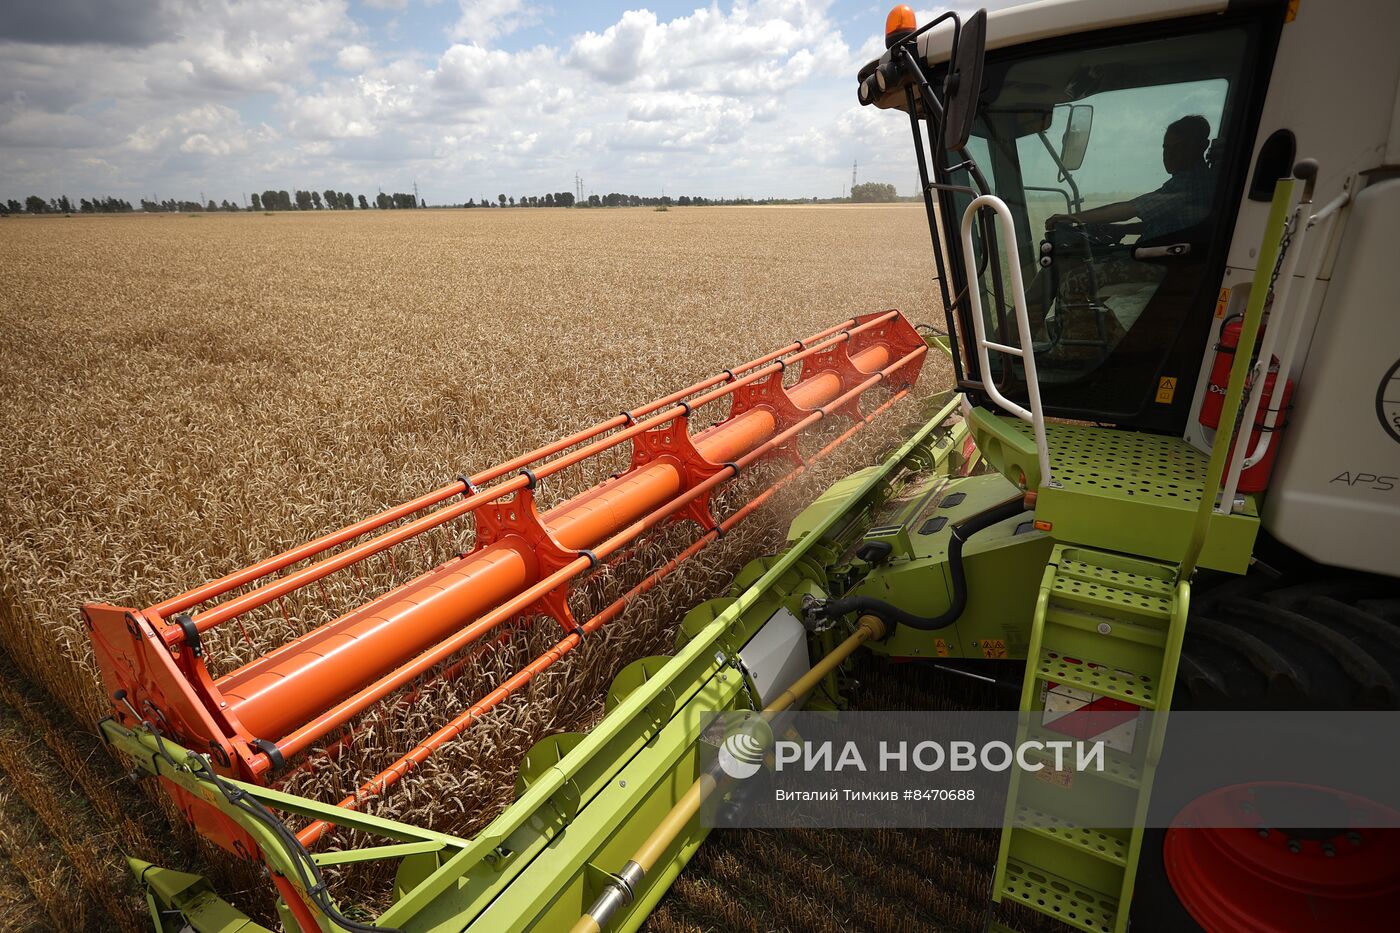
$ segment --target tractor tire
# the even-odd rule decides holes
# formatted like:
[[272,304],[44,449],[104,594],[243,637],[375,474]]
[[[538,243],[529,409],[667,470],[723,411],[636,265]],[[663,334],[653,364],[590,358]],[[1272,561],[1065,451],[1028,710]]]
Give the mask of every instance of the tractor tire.
[[[1275,545],[1269,566],[1280,571],[1203,582],[1195,588],[1172,706],[1173,710],[1400,710],[1400,581],[1321,567]],[[1168,830],[1147,829],[1140,857],[1132,909],[1132,933],[1196,933],[1203,930],[1183,906],[1168,875],[1164,851]],[[1299,932],[1328,929],[1300,916]],[[1202,787],[1202,795],[1216,788]]]

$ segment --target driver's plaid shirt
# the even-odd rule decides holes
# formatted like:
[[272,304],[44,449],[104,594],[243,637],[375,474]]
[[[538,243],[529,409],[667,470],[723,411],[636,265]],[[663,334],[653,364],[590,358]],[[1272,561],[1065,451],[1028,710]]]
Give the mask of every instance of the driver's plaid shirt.
[[1139,233],[1139,243],[1191,227],[1205,220],[1210,211],[1213,197],[1214,180],[1211,171],[1202,165],[1173,174],[1158,190],[1138,196],[1130,201],[1142,223]]

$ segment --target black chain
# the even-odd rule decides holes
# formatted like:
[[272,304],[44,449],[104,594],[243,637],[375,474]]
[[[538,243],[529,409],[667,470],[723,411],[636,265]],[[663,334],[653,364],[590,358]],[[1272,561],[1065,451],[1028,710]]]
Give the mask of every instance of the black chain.
[[1271,307],[1274,299],[1276,282],[1281,272],[1281,268],[1291,244],[1298,220],[1295,218],[1286,224],[1280,243],[1279,253],[1269,282],[1266,301],[1266,305]]

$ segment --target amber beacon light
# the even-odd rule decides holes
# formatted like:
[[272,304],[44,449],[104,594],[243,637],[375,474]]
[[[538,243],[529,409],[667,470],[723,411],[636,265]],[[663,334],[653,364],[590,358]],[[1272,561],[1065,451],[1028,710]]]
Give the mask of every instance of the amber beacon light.
[[916,16],[910,5],[902,4],[892,8],[887,16],[885,31],[885,46],[889,48],[915,31],[916,27]]

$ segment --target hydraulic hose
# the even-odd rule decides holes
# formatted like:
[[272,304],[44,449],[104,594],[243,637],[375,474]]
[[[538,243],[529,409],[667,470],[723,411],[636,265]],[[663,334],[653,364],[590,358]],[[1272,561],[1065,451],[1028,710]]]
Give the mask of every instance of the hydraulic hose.
[[956,622],[965,610],[968,595],[962,552],[965,541],[978,532],[1027,511],[1025,496],[1018,495],[952,525],[948,550],[948,563],[952,579],[952,594],[950,606],[941,614],[930,617],[918,616],[882,600],[867,596],[853,596],[829,601],[813,608],[814,612],[823,618],[837,618],[852,613],[876,616],[890,626],[901,625],[923,631],[931,631],[944,628]]

